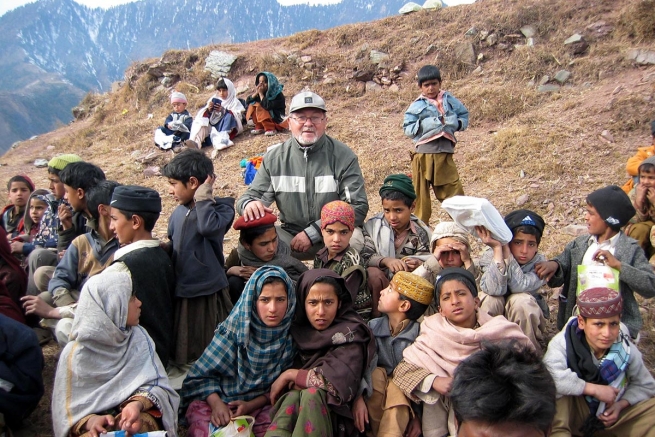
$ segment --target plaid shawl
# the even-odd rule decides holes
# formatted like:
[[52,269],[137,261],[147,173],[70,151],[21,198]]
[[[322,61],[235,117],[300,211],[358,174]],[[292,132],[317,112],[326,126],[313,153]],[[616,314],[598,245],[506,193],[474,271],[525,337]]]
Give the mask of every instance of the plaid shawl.
[[[182,399],[181,414],[194,399],[205,400],[211,393],[217,393],[223,402],[238,400],[248,401],[269,391],[270,387],[281,372],[291,367],[295,354],[295,350],[289,330],[296,308],[296,300],[295,287],[287,274],[279,266],[263,266],[256,271],[247,282],[241,296],[226,320],[220,324],[216,330],[212,341],[191,368],[180,392]],[[279,326],[272,328],[266,327],[257,314],[256,303],[266,279],[272,277],[279,277],[286,283],[288,302],[287,311]]]

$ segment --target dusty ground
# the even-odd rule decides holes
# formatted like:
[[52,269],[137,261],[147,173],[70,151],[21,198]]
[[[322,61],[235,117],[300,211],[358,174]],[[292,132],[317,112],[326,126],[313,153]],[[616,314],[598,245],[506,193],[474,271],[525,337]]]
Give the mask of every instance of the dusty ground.
[[[358,154],[366,182],[371,214],[380,211],[377,189],[387,174],[410,171],[409,153],[412,144],[400,130],[404,109],[419,94],[413,79],[419,67],[434,62],[442,68],[443,86],[466,104],[471,114],[471,128],[460,134],[455,158],[467,194],[489,199],[504,214],[517,207],[517,197],[528,194],[526,207],[541,213],[548,224],[540,249],[548,256],[556,255],[572,237],[560,231],[568,224],[582,224],[585,194],[604,185],[625,183],[625,161],[638,147],[650,144],[648,122],[654,118],[655,67],[637,66],[624,58],[628,48],[655,49],[654,1],[569,0],[535,1],[480,0],[477,4],[384,19],[378,22],[343,27],[322,32],[308,31],[286,38],[218,47],[239,55],[230,76],[238,86],[252,85],[257,71],[270,70],[283,80],[287,98],[307,87],[324,96],[328,104],[328,134],[348,144]],[[142,73],[155,59],[133,65],[126,75],[129,83],[114,94],[88,96],[85,102],[95,115],[21,144],[0,158],[0,179],[5,180],[15,173],[27,172],[39,187],[47,187],[46,170],[32,167],[33,160],[71,151],[102,167],[110,179],[153,187],[165,198],[163,216],[155,231],[163,238],[167,219],[174,207],[163,177],[144,178],[143,171],[146,166],[163,166],[173,155],[154,150],[152,132],[168,114],[167,91]],[[283,133],[272,139],[245,134],[235,140],[235,147],[219,153],[214,162],[218,176],[215,193],[225,196],[238,196],[246,189],[241,175],[240,160],[263,152],[268,145],[288,138]],[[195,50],[167,52],[162,59],[182,78],[175,86],[190,99],[189,111],[193,114],[212,93],[204,88],[214,81],[203,70],[205,56],[213,46]],[[392,80],[398,88],[367,93],[351,76],[354,70],[370,70],[379,76],[391,74],[371,64],[367,57],[371,48],[388,53],[387,71],[398,65],[401,72]],[[655,339],[650,301],[642,302],[645,322],[640,348],[651,371],[655,368]],[[531,81],[539,82],[543,75],[553,76],[561,68],[573,73],[559,93],[538,93]],[[24,435],[51,436],[48,393]],[[455,56],[455,46],[469,40],[483,59],[475,64],[462,64]],[[582,56],[573,56],[562,42],[576,32],[582,33],[591,45]],[[47,365],[45,375],[50,389],[54,373],[56,345],[44,347]],[[499,35],[499,44],[491,45],[479,36],[468,38],[463,33],[472,27]],[[527,47],[519,29],[532,24],[537,32],[534,48]],[[435,201],[431,225],[448,218]],[[233,231],[226,238],[226,252],[235,245],[236,237]],[[614,137],[612,143],[599,138],[605,129]],[[311,63],[300,66],[300,56],[311,56]],[[598,31],[601,20],[608,29],[606,35]]]

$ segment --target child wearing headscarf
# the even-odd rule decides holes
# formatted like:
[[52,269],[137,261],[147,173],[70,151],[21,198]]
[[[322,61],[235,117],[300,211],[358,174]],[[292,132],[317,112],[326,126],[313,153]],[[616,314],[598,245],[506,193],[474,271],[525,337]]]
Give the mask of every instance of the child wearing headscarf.
[[40,189],[32,192],[28,201],[24,217],[25,235],[17,238],[11,244],[12,252],[27,257],[36,247],[56,249],[58,241],[58,227],[59,223],[55,214],[57,202],[48,190]]
[[155,131],[154,141],[157,146],[164,150],[168,150],[179,145],[190,137],[190,132],[193,120],[186,108],[188,102],[186,96],[180,92],[174,91],[171,95],[170,101],[173,108],[173,112],[169,114],[165,121],[163,126],[157,128]]
[[250,134],[257,135],[265,133],[268,136],[274,135],[279,131],[283,131],[288,129],[288,122],[285,118],[286,105],[285,101],[285,97],[282,91],[284,86],[280,84],[276,76],[269,72],[261,72],[257,74],[255,81],[256,88],[255,92],[246,98],[246,120],[252,121],[254,128]]

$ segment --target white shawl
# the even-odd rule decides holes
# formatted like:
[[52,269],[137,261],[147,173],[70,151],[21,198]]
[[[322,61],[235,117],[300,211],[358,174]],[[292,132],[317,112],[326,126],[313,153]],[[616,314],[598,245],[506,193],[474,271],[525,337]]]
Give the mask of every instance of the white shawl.
[[[228,97],[222,101],[221,106],[232,112],[237,123],[238,134],[243,133],[242,117],[245,110],[244,106],[236,96],[236,89],[233,83],[228,78],[222,78],[228,88]],[[191,140],[194,138],[193,132],[197,132],[200,126],[209,127],[209,118],[204,116],[204,114],[207,109],[212,98],[219,98],[216,92],[207,102],[207,104],[199,111],[194,119],[194,124],[197,124],[198,127],[195,131],[192,126]]]
[[157,407],[161,410],[163,425],[169,435],[177,435],[177,411],[179,404],[179,396],[171,387],[164,368],[156,353],[153,341],[142,327],[126,327],[128,304],[132,294],[132,284],[129,274],[122,272],[104,272],[89,279],[83,288],[71,334],[72,341],[64,348],[58,363],[52,399],[52,414],[55,437],[65,437],[76,423],[87,415],[99,413],[117,407],[137,391],[146,392],[157,400]]

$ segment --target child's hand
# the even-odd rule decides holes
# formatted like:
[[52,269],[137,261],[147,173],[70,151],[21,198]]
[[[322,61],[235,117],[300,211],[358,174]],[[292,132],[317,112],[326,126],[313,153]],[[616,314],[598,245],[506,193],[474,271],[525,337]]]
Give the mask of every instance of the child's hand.
[[442,395],[445,396],[449,395],[450,391],[452,387],[453,378],[449,377],[436,377],[433,382],[432,386],[434,390],[435,390]]
[[655,188],[651,188],[653,187],[649,188],[648,188],[646,192],[646,197],[650,203],[651,205],[655,205]]
[[213,186],[214,183],[216,178],[215,174],[209,174],[204,182],[204,184],[209,184],[207,185]]
[[553,275],[558,271],[559,265],[556,261],[544,261],[546,262],[535,263],[535,272],[540,279],[544,280],[549,281]]
[[231,412],[231,419],[236,417],[245,415],[249,415],[253,410],[249,402],[244,401],[240,400],[235,400],[237,401],[232,401],[227,404]]
[[58,217],[62,226],[63,230],[71,229],[72,225],[72,213],[71,209],[67,205],[61,204],[58,208]]
[[490,231],[483,226],[476,226],[475,229],[479,236],[482,242],[486,245],[492,248],[503,246],[498,240],[494,239]]
[[60,318],[58,310],[49,305],[42,299],[38,296],[28,295],[20,298],[24,310],[26,315],[34,314],[42,318]]
[[403,437],[419,437],[422,433],[421,421],[418,416],[414,416],[409,422],[407,426],[406,430]]
[[601,262],[606,265],[612,268],[616,269],[620,271],[621,267],[621,262],[613,255],[607,250],[599,249],[594,254],[592,258],[594,261]]
[[405,264],[407,268],[407,271],[412,272],[422,264],[421,260],[416,258],[407,257],[402,260]]
[[99,437],[100,434],[105,434],[114,426],[115,420],[113,416],[109,415],[95,415],[90,417],[85,425],[86,429],[91,437]]
[[619,389],[615,387],[609,386],[590,383],[586,383],[585,388],[583,394],[591,396],[597,399],[602,402],[604,402],[609,406],[613,404],[619,392]]
[[243,279],[248,280],[256,270],[258,268],[251,266],[233,266],[227,270],[226,274],[230,276],[237,276]]
[[353,403],[352,412],[356,428],[360,433],[364,433],[366,425],[369,423],[369,419],[367,407],[363,398],[363,396],[358,396]]
[[406,264],[402,260],[394,258],[386,257],[388,258],[383,258],[380,264],[385,267],[389,269],[393,273],[400,271],[407,271],[408,269]]
[[119,429],[124,430],[131,435],[138,433],[142,426],[142,422],[140,418],[140,414],[143,409],[143,404],[139,401],[132,401],[123,408],[121,412],[121,417],[119,423]]
[[19,241],[12,241],[10,245],[12,254],[13,253],[17,253],[18,254],[22,253],[22,248],[23,250],[24,243]]
[[285,390],[294,385],[298,373],[298,369],[288,369],[281,374],[275,381],[271,387],[270,392],[271,405],[275,405],[279,397]]

